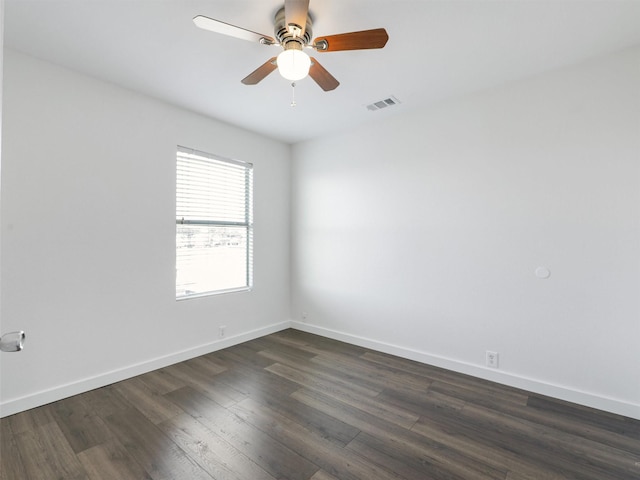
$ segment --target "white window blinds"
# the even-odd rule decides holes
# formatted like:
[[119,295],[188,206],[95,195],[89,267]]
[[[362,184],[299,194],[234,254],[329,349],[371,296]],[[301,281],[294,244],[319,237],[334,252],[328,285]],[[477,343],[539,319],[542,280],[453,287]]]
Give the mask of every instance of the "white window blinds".
[[252,210],[253,170],[252,164],[224,158],[178,146],[177,155],[176,209],[176,297],[181,298],[248,289],[252,287],[252,248],[253,226]]

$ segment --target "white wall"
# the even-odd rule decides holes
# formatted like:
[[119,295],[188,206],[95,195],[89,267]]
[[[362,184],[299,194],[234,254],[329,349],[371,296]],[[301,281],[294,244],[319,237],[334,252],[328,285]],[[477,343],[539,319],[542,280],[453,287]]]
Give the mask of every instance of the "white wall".
[[[634,49],[416,112],[404,113],[342,135],[301,143],[293,148],[292,313],[297,327],[599,408],[640,418],[640,49]],[[485,350],[499,351],[499,371],[484,368]],[[533,271],[542,266],[552,271],[549,279],[538,279]]]
[[[9,50],[5,54],[2,201],[2,286],[1,311],[3,332],[22,328],[28,334],[24,352],[2,357],[2,416],[288,326],[289,314],[289,218],[290,146],[208,119]],[[255,197],[255,287],[253,291],[175,302],[175,154],[177,144],[254,163]],[[219,342],[218,325],[227,325],[227,338]]]
[[[636,49],[413,113],[407,113],[340,135],[294,146],[292,246],[292,316],[309,313],[297,327],[619,413],[640,418],[640,217],[640,50]],[[288,326],[289,312],[289,147],[11,51],[5,57],[1,218],[2,222],[2,331],[26,329],[28,337],[25,351],[1,356],[0,415],[5,415]],[[255,291],[179,302],[174,301],[174,228],[175,146],[179,144],[255,163]],[[483,368],[486,349],[500,352],[500,370]],[[549,267],[552,277],[542,281],[533,274],[537,266]],[[227,324],[227,340],[217,339],[218,325]]]

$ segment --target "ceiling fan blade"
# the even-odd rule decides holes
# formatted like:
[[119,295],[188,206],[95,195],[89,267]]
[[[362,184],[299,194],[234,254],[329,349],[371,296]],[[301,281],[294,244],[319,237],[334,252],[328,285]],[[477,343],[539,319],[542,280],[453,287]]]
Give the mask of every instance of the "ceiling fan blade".
[[254,85],[258,83],[262,80],[277,68],[276,57],[273,57],[270,59],[242,80],[241,82],[246,85]]
[[285,19],[286,25],[294,24],[300,28],[299,36],[301,37],[304,35],[306,26],[309,6],[309,0],[285,0]]
[[339,34],[316,38],[314,44],[318,52],[339,51],[348,50],[371,49],[383,48],[386,44],[389,38],[387,33],[384,28]]
[[309,72],[309,76],[325,91],[330,91],[334,89],[339,86],[339,82],[313,57],[311,59],[312,63]]
[[200,15],[193,18],[193,22],[200,28],[210,31],[233,37],[249,41],[262,43],[265,44],[272,44],[276,42],[272,37],[255,32],[214,19]]

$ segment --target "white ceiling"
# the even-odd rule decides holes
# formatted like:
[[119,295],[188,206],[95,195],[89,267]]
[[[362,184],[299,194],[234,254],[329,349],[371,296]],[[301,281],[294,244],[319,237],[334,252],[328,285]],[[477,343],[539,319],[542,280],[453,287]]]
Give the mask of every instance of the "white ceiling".
[[[198,13],[273,37],[273,17],[283,0],[5,0],[5,46],[239,126],[291,144],[411,109],[426,107],[440,101],[535,74],[640,43],[640,0],[525,0],[310,0],[314,37],[380,27],[387,29],[390,39],[383,50],[316,53],[318,60],[342,83],[335,91],[323,92],[309,77],[296,86],[297,107],[290,108],[291,86],[276,71],[256,86],[244,86],[240,80],[279,51],[277,47],[268,47],[198,29],[191,20]],[[393,95],[403,104],[376,112],[367,111],[366,105]]]

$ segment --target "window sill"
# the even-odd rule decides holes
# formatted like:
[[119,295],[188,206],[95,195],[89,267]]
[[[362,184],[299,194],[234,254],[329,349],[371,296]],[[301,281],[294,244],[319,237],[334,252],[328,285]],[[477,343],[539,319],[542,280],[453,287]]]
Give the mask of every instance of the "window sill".
[[176,301],[181,301],[196,298],[200,298],[205,297],[222,295],[232,293],[244,292],[248,292],[252,291],[253,287],[240,287],[242,288],[237,288],[207,292],[197,293],[179,296],[180,297],[176,297]]

